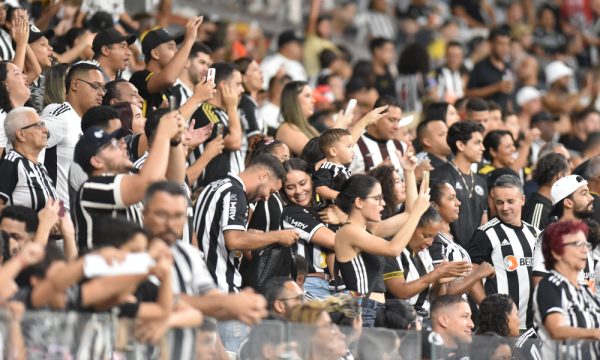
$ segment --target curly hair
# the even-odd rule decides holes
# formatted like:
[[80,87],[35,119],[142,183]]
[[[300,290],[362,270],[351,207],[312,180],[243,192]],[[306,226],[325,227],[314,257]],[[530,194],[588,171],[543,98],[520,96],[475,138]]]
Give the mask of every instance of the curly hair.
[[466,121],[458,122],[453,124],[448,130],[447,138],[447,142],[452,151],[453,154],[457,155],[458,149],[456,143],[458,140],[465,144],[472,138],[472,134],[476,132],[484,133],[485,128],[481,124],[468,120]]
[[508,325],[508,317],[514,304],[513,300],[509,295],[503,294],[493,294],[488,296],[481,302],[479,310],[479,327],[476,333],[481,334],[491,332],[504,336],[510,336],[510,331]]
[[393,176],[395,170],[393,166],[384,165],[373,168],[367,174],[375,178],[380,182],[382,189],[382,193],[385,203],[384,210],[382,214],[382,219],[388,218],[394,215],[397,209],[400,204],[400,200],[397,195],[394,189],[395,186]]
[[248,145],[248,149],[245,161],[246,167],[256,156],[263,154],[272,154],[273,150],[282,145],[284,145],[284,143],[278,140],[274,140],[274,139],[268,136],[260,134],[262,135],[255,136],[251,138]]

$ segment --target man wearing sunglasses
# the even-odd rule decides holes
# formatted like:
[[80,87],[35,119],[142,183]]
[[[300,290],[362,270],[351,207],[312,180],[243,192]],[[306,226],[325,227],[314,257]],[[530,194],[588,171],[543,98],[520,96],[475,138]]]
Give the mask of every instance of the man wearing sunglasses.
[[21,205],[37,211],[41,210],[50,198],[57,199],[57,194],[54,183],[50,177],[44,165],[38,161],[39,154],[46,147],[48,140],[48,130],[34,109],[27,107],[18,107],[9,112],[5,120],[4,127],[12,148],[0,162],[0,208],[5,205]]
[[[592,217],[593,213],[593,197],[588,187],[588,182],[582,177],[578,175],[570,175],[559,179],[554,183],[551,189],[551,194],[553,207],[550,213],[550,221],[555,220],[563,221],[568,220],[575,220],[586,221]],[[542,239],[541,235],[534,254],[533,275],[533,281],[536,285],[548,271],[545,266],[544,259],[542,252]],[[587,266],[579,273],[578,282],[582,285],[593,288],[594,284],[594,261],[591,250],[587,252]]]

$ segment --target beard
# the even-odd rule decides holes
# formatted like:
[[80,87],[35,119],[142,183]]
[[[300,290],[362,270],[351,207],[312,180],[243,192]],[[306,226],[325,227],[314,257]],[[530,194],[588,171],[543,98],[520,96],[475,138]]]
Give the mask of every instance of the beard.
[[583,207],[579,209],[574,209],[574,216],[579,219],[585,219],[590,218],[593,214],[593,207],[590,207],[589,203],[588,206]]

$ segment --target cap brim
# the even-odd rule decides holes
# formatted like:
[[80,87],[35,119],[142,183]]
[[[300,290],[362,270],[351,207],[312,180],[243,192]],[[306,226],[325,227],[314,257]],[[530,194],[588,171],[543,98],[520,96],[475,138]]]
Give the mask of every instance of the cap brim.
[[402,118],[401,119],[399,123],[399,127],[404,127],[410,125],[414,120],[415,116],[412,114]]
[[119,139],[124,137],[130,134],[130,132],[126,129],[122,127],[121,127],[108,135],[110,139],[115,138]]

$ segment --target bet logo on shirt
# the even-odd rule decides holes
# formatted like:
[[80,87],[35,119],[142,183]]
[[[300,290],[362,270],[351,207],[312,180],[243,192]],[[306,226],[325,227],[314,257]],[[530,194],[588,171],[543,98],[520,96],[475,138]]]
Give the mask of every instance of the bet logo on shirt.
[[504,264],[505,270],[510,271],[516,271],[519,266],[523,266],[532,267],[533,265],[533,258],[531,257],[517,257],[513,255],[509,255],[503,258],[505,259],[503,260]]

